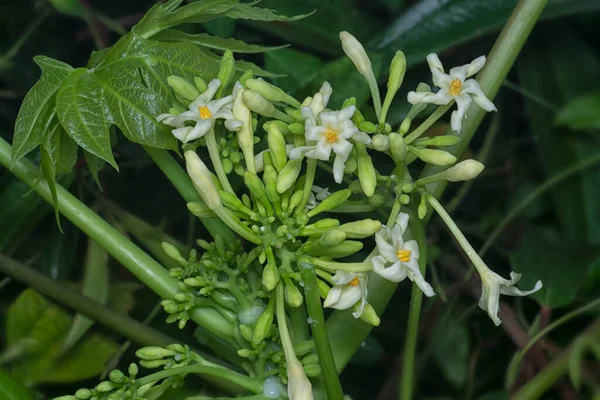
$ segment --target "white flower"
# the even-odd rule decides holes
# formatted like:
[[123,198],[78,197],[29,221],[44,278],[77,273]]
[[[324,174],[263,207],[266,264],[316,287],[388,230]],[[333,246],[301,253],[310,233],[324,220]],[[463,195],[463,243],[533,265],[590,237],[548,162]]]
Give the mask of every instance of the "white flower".
[[[379,255],[372,258],[374,272],[386,279],[395,282],[399,282],[403,280],[407,277],[412,281],[416,283],[426,296],[431,297],[436,295],[429,283],[427,283],[421,273],[418,262],[420,254],[418,245],[415,240],[410,240],[404,243],[403,236],[408,226],[409,215],[404,213],[400,213],[394,226],[391,230],[388,227],[384,226],[375,234],[375,238]],[[385,266],[390,263],[393,265]]]
[[[236,130],[242,124],[234,119],[231,109],[232,96],[227,96],[217,100],[212,99],[220,85],[219,79],[213,79],[209,84],[205,92],[200,95],[197,99],[190,103],[189,110],[178,115],[174,114],[162,114],[157,117],[157,120],[175,128],[171,131],[175,137],[184,143],[192,141],[202,137],[213,127],[216,119],[225,119],[225,126],[230,130]],[[195,126],[186,126],[185,123],[189,121],[195,122]]]
[[312,185],[311,192],[307,201],[305,208],[309,210],[315,208],[319,204],[318,202],[322,201],[331,194],[327,188],[322,188],[318,186]]
[[499,306],[499,300],[500,294],[515,296],[526,296],[535,292],[542,288],[542,282],[538,280],[533,289],[526,291],[522,291],[513,286],[520,280],[521,274],[510,272],[511,279],[509,280],[503,278],[488,268],[487,270],[480,271],[480,275],[482,283],[482,293],[479,302],[479,307],[486,311],[496,326],[500,325],[501,321],[498,316]]
[[351,139],[367,144],[371,141],[368,135],[359,131],[350,119],[356,110],[356,106],[350,106],[338,111],[323,111],[318,114],[318,121],[310,107],[303,107],[302,114],[305,119],[305,137],[309,145],[298,147],[292,150],[289,155],[290,159],[298,159],[305,155],[306,157],[325,161],[329,160],[332,150],[336,154],[333,167],[334,179],[337,183],[341,183],[345,167],[345,163],[349,156],[352,149],[352,143],[348,140]]
[[302,364],[294,357],[294,359],[287,359],[287,355],[286,353],[288,385],[287,384],[288,392],[288,398],[291,400],[313,400],[314,396],[312,392],[312,386],[304,371]]
[[478,57],[469,64],[453,68],[446,74],[442,65],[437,55],[433,53],[427,56],[427,61],[431,71],[434,85],[438,86],[440,89],[437,93],[429,92],[417,92],[411,91],[408,95],[408,101],[414,105],[420,103],[429,103],[439,105],[447,105],[450,101],[455,100],[458,108],[451,114],[451,125],[454,132],[460,132],[463,118],[473,99],[482,109],[488,112],[496,111],[496,107],[485,95],[482,91],[478,82],[474,79],[465,79],[474,75],[482,69],[486,61],[485,56]]
[[355,273],[339,271],[331,278],[334,285],[330,290],[324,302],[324,307],[329,307],[341,310],[350,308],[360,302],[359,309],[352,313],[355,318],[360,318],[361,315],[367,302],[367,276],[363,273]]

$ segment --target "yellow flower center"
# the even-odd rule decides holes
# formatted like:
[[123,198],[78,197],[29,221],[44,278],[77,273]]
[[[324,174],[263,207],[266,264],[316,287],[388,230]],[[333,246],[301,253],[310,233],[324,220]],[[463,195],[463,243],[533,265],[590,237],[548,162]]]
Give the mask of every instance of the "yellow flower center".
[[333,143],[337,141],[338,137],[338,133],[337,131],[332,129],[328,129],[325,133],[325,138],[329,143]]
[[398,250],[396,253],[397,258],[402,262],[406,263],[410,261],[411,254],[412,254],[411,250]]
[[199,114],[201,119],[206,119],[211,118],[212,115],[208,107],[206,106],[199,106],[198,108]]
[[462,81],[461,81],[458,79],[454,79],[451,83],[450,88],[450,92],[453,96],[457,96],[460,92],[462,87]]
[[358,286],[359,284],[359,280],[358,276],[357,276],[353,278],[348,284],[352,286]]

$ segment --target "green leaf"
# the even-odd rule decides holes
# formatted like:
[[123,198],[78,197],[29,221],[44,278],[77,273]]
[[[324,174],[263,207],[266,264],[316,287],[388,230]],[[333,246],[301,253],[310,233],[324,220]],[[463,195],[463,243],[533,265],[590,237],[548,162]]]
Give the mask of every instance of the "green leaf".
[[600,93],[594,93],[578,97],[572,100],[563,107],[557,115],[554,122],[558,125],[565,126],[574,130],[600,130]]
[[42,75],[40,79],[27,94],[24,99],[16,119],[11,163],[13,164],[25,155],[42,143],[43,137],[54,114],[55,106],[55,94],[62,83],[73,69],[72,67],[65,63],[46,57],[38,56],[33,59],[42,70]]
[[[424,59],[426,55],[433,52],[438,53],[456,45],[500,29],[508,19],[518,0],[492,1],[468,0],[450,0],[446,1],[432,0],[424,0],[416,3],[406,11],[370,43],[372,48],[392,55],[397,49],[405,52],[408,64],[412,65]],[[587,13],[600,10],[600,0],[550,0],[542,16],[545,19],[560,17],[580,13]]]
[[236,19],[242,19],[271,22],[272,21],[294,21],[303,19],[315,13],[317,10],[304,14],[295,15],[290,17],[278,14],[272,10],[265,8],[254,7],[253,5],[245,3],[237,3],[224,13],[225,16]]
[[239,53],[261,53],[276,50],[287,47],[286,45],[270,47],[250,44],[231,38],[223,38],[209,35],[205,33],[192,34],[173,29],[169,29],[161,32],[153,37],[154,40],[169,42],[184,42],[193,43],[200,46],[223,51],[228,50]]
[[274,83],[285,91],[290,92],[294,91],[300,85],[314,74],[318,70],[322,67],[323,63],[319,58],[309,53],[299,51],[292,49],[283,49],[276,52],[267,53],[265,56],[265,65],[266,69],[274,73],[280,74],[284,76],[273,79]]
[[539,279],[543,282],[543,288],[529,296],[544,306],[554,308],[567,306],[574,300],[577,292],[585,281],[590,264],[589,260],[583,259],[575,252],[569,253],[568,249],[563,240],[556,232],[551,230],[527,229],[523,234],[523,241],[518,249],[510,253],[511,265],[515,271],[523,274],[517,287],[527,290],[531,289]]
[[[531,46],[521,55],[518,64],[520,79],[525,90],[554,104],[561,106],[582,95],[591,91],[600,92],[600,82],[597,78],[600,74],[600,62],[593,49],[567,29],[560,25],[555,25],[540,30],[530,38]],[[600,243],[600,202],[597,201],[600,188],[600,170],[592,168],[554,187],[551,192],[559,220],[567,241],[575,247],[580,247],[588,242]],[[531,129],[538,147],[541,159],[548,174],[552,175],[580,162],[591,154],[600,152],[600,144],[595,138],[582,135],[574,136],[555,126],[552,122],[555,117],[553,112],[526,98],[525,105],[530,118]],[[586,66],[583,70],[580,65]]]
[[0,369],[0,399],[5,400],[30,400],[34,399],[33,394],[20,382],[6,372]]
[[59,12],[63,14],[84,19],[85,21],[88,17],[87,11],[83,5],[83,3],[78,0],[49,0],[50,4]]
[[103,190],[99,176],[99,172],[101,171],[105,164],[103,160],[88,152],[84,152],[86,163],[91,174],[100,191]]
[[233,19],[229,18],[221,18],[209,21],[202,24],[203,28],[210,34],[222,38],[230,38],[234,34],[237,23],[237,21]]
[[431,341],[433,346],[432,353],[435,361],[448,381],[457,388],[461,388],[466,381],[468,368],[469,350],[469,338],[467,326],[464,322],[459,319],[452,316],[448,316],[440,321],[435,330]]
[[6,342],[9,346],[17,344],[21,340],[28,338],[35,325],[49,306],[49,302],[42,296],[33,289],[26,289],[10,306],[7,313],[7,323]]
[[47,369],[44,374],[39,377],[38,382],[60,383],[65,382],[73,382],[89,378],[100,374],[113,353],[119,348],[118,344],[113,340],[97,334],[92,334],[81,341],[76,345],[65,355],[56,361],[52,368]]

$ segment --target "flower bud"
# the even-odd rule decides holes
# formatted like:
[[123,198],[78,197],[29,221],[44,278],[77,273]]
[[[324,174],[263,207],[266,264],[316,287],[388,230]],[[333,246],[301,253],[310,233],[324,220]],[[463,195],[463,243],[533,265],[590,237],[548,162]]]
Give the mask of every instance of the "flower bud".
[[194,80],[194,84],[200,94],[204,93],[208,88],[208,86],[205,81],[201,78],[199,77],[195,77]]
[[288,94],[280,88],[264,81],[261,77],[257,79],[248,79],[245,84],[247,88],[261,95],[267,99],[273,102],[281,102],[289,104],[296,108],[300,108],[301,104],[300,102]]
[[309,236],[314,235],[323,234],[333,227],[337,227],[340,223],[339,220],[331,218],[324,218],[312,224],[304,226],[299,233],[302,236]]
[[288,128],[289,124],[283,121],[275,120],[271,120],[266,122],[263,124],[263,130],[267,132],[269,131],[271,125],[276,125],[282,134],[286,135],[290,132]]
[[318,278],[317,282],[319,293],[322,299],[326,299],[329,293],[330,287],[323,281],[319,279]]
[[177,76],[172,76],[167,77],[167,83],[173,90],[176,94],[182,98],[191,102],[197,99],[200,94],[194,85],[185,79]]
[[254,73],[251,69],[247,69],[249,70],[244,71],[238,80],[243,87],[246,87],[246,84],[248,80],[253,78],[254,77]]
[[216,94],[216,98],[221,98],[224,92],[230,84],[232,80],[236,70],[235,62],[233,54],[230,50],[226,50],[223,55],[220,62],[217,78],[222,83],[218,89]]
[[250,90],[246,90],[243,94],[243,100],[244,102],[250,110],[266,117],[274,117],[276,110],[272,103],[259,94]]
[[337,229],[332,229],[324,234],[319,238],[319,242],[322,246],[331,247],[339,245],[345,241],[347,236],[345,232],[341,230]]
[[258,177],[254,172],[246,171],[244,175],[244,182],[246,186],[254,196],[258,199],[262,201],[268,201],[267,196],[263,182]]
[[379,207],[385,203],[385,197],[381,194],[376,193],[371,197],[368,200],[369,204],[374,207]]
[[426,149],[428,148],[420,149],[409,145],[409,151],[415,155],[423,161],[427,163],[439,166],[446,166],[454,164],[457,160],[456,157],[446,151],[434,149]]
[[403,136],[409,131],[412,123],[412,119],[411,118],[407,116],[402,122],[399,128],[399,134]]
[[298,177],[301,170],[302,164],[301,158],[296,160],[289,160],[284,167],[280,172],[277,181],[277,191],[281,194],[292,187],[296,181]]
[[[353,174],[356,170],[358,166],[357,160],[353,153],[351,153],[350,156],[346,162],[344,172],[344,174]],[[359,193],[362,193],[362,187],[360,191]]]
[[336,246],[330,247],[325,250],[320,254],[316,255],[323,256],[327,256],[333,258],[342,258],[350,256],[363,249],[364,244],[359,241],[347,240],[342,243]]
[[135,377],[139,372],[139,368],[138,367],[135,363],[131,363],[128,367],[128,373],[131,377]]
[[259,345],[266,338],[267,338],[271,330],[273,323],[275,306],[275,302],[274,297],[276,297],[272,295],[267,306],[256,322],[256,324],[252,338],[252,343],[255,345]]
[[472,159],[468,159],[461,162],[443,172],[443,178],[447,180],[452,182],[465,181],[473,179],[477,177],[481,173],[484,168],[483,164],[477,161]]
[[262,277],[262,284],[265,289],[270,292],[276,287],[279,282],[280,278],[279,272],[277,266],[273,264],[268,263],[263,270]]
[[189,278],[184,279],[184,284],[191,287],[202,287],[207,285],[207,283],[205,279],[204,278],[199,276],[200,277],[194,278],[195,277]]
[[371,143],[372,147],[376,150],[382,152],[388,150],[390,146],[390,140],[388,136],[383,134],[378,134],[374,136],[373,137]]
[[402,163],[406,157],[406,153],[407,149],[402,136],[397,133],[393,132],[389,134],[390,146],[390,150],[394,161],[398,164]]
[[425,202],[421,202],[418,207],[418,217],[420,220],[424,219],[427,213],[427,205]]
[[287,385],[288,393],[288,398],[291,400],[313,400],[314,398],[312,391],[312,385],[307,377],[301,364],[295,357],[293,359],[286,354],[288,386]]
[[301,363],[304,365],[313,364],[317,364],[318,362],[318,355],[315,353],[313,353],[308,355],[301,360]]
[[440,135],[442,136],[437,136],[430,138],[428,137],[419,139],[414,143],[420,146],[429,146],[427,145],[442,147],[446,147],[453,146],[459,143],[461,140],[460,136],[454,135]]
[[255,353],[255,352],[249,349],[239,349],[237,352],[238,355],[243,358],[248,358],[254,355]]
[[317,377],[321,376],[321,369],[320,365],[316,364],[308,364],[303,367],[305,373],[307,377]]
[[269,149],[272,157],[273,163],[277,171],[281,171],[285,166],[287,162],[287,157],[286,144],[285,139],[279,128],[276,124],[270,124],[267,137],[268,145]]
[[187,171],[192,181],[194,186],[204,201],[211,210],[217,209],[222,206],[221,199],[213,182],[212,175],[206,166],[198,156],[195,151],[187,150],[184,155],[186,162]]
[[255,214],[254,212],[246,207],[236,195],[225,191],[218,191],[224,205],[231,210],[243,212],[249,215]]
[[399,200],[402,205],[408,205],[410,202],[410,196],[407,195],[407,194],[403,194],[399,196]]
[[298,307],[303,304],[303,297],[300,291],[296,285],[291,282],[287,282],[285,286],[285,300],[287,304],[291,307]]
[[366,219],[347,223],[339,226],[337,229],[343,230],[346,234],[348,238],[362,239],[370,236],[377,232],[381,227],[381,222],[376,220],[370,219]]
[[292,212],[300,203],[302,201],[303,195],[303,190],[299,189],[292,195],[289,201],[287,209],[288,213]]
[[215,216],[214,212],[203,202],[191,202],[186,204],[188,209],[191,213],[199,218],[214,218]]
[[358,125],[358,129],[363,132],[370,133],[375,133],[377,130],[377,126],[374,124],[368,121],[363,121]]
[[314,349],[315,345],[313,340],[306,340],[306,341],[294,343],[293,345],[295,353],[298,357],[305,355],[309,353]]
[[239,88],[235,97],[233,100],[232,112],[235,119],[242,122],[242,126],[237,130],[237,135],[239,146],[243,153],[246,164],[246,168],[250,171],[255,172],[254,155],[254,138],[251,112],[244,102],[243,97],[245,89]]
[[180,251],[173,245],[167,242],[163,242],[162,241],[161,246],[165,253],[171,258],[175,260],[181,260],[183,259],[185,261],[181,255]]
[[287,127],[290,132],[295,135],[304,135],[305,133],[305,126],[303,123],[295,122],[296,123],[289,124]]
[[374,194],[377,183],[376,171],[373,164],[372,160],[370,156],[365,149],[364,145],[357,144],[358,156],[358,175],[360,183],[364,193],[367,197],[371,197]]
[[246,341],[251,342],[253,338],[253,331],[251,327],[247,325],[243,324],[242,323],[239,327],[241,335]]
[[171,357],[176,355],[177,353],[171,350],[165,349],[161,347],[155,346],[147,346],[137,350],[135,354],[139,358],[145,360],[153,360],[162,359],[166,357]]
[[351,190],[347,189],[342,190],[338,191],[331,194],[324,199],[314,208],[308,211],[307,214],[310,218],[320,213],[328,211],[341,205],[347,201],[351,194]]
[[387,90],[388,88],[387,96],[391,96],[392,98],[399,89],[403,81],[405,75],[406,69],[406,57],[402,51],[396,51],[395,55],[390,65],[389,76],[387,84]]
[[99,392],[104,393],[112,391],[115,388],[113,383],[109,381],[104,381],[102,382],[96,386],[96,390]]
[[123,382],[125,378],[124,374],[120,371],[116,369],[114,370],[112,370],[109,374],[109,380],[115,383],[121,383]]
[[362,75],[366,78],[372,75],[374,80],[374,76],[371,62],[362,44],[352,35],[346,31],[342,31],[339,35],[342,45],[343,50],[345,53],[351,60],[361,75]]
[[88,389],[80,389],[75,393],[75,397],[78,399],[82,400],[86,400],[90,398],[92,394],[92,392]]
[[373,307],[372,308],[371,304],[367,303],[365,306],[363,311],[360,317],[363,321],[373,326],[379,326],[380,323],[380,319]]

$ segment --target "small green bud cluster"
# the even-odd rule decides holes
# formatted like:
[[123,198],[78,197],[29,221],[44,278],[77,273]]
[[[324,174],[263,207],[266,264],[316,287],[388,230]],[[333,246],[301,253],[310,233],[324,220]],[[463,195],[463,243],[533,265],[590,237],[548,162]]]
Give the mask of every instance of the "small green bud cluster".
[[136,356],[140,359],[140,363],[143,367],[151,369],[161,367],[165,369],[176,367],[180,367],[192,364],[206,362],[203,358],[196,353],[190,350],[189,346],[178,344],[172,344],[164,348],[156,346],[146,346],[136,351]]
[[64,396],[54,400],[143,400],[144,398],[139,386],[136,382],[136,377],[139,371],[138,366],[132,362],[129,366],[127,375],[116,369],[111,371],[108,376],[109,379],[101,382],[92,389],[79,389],[74,396]]

